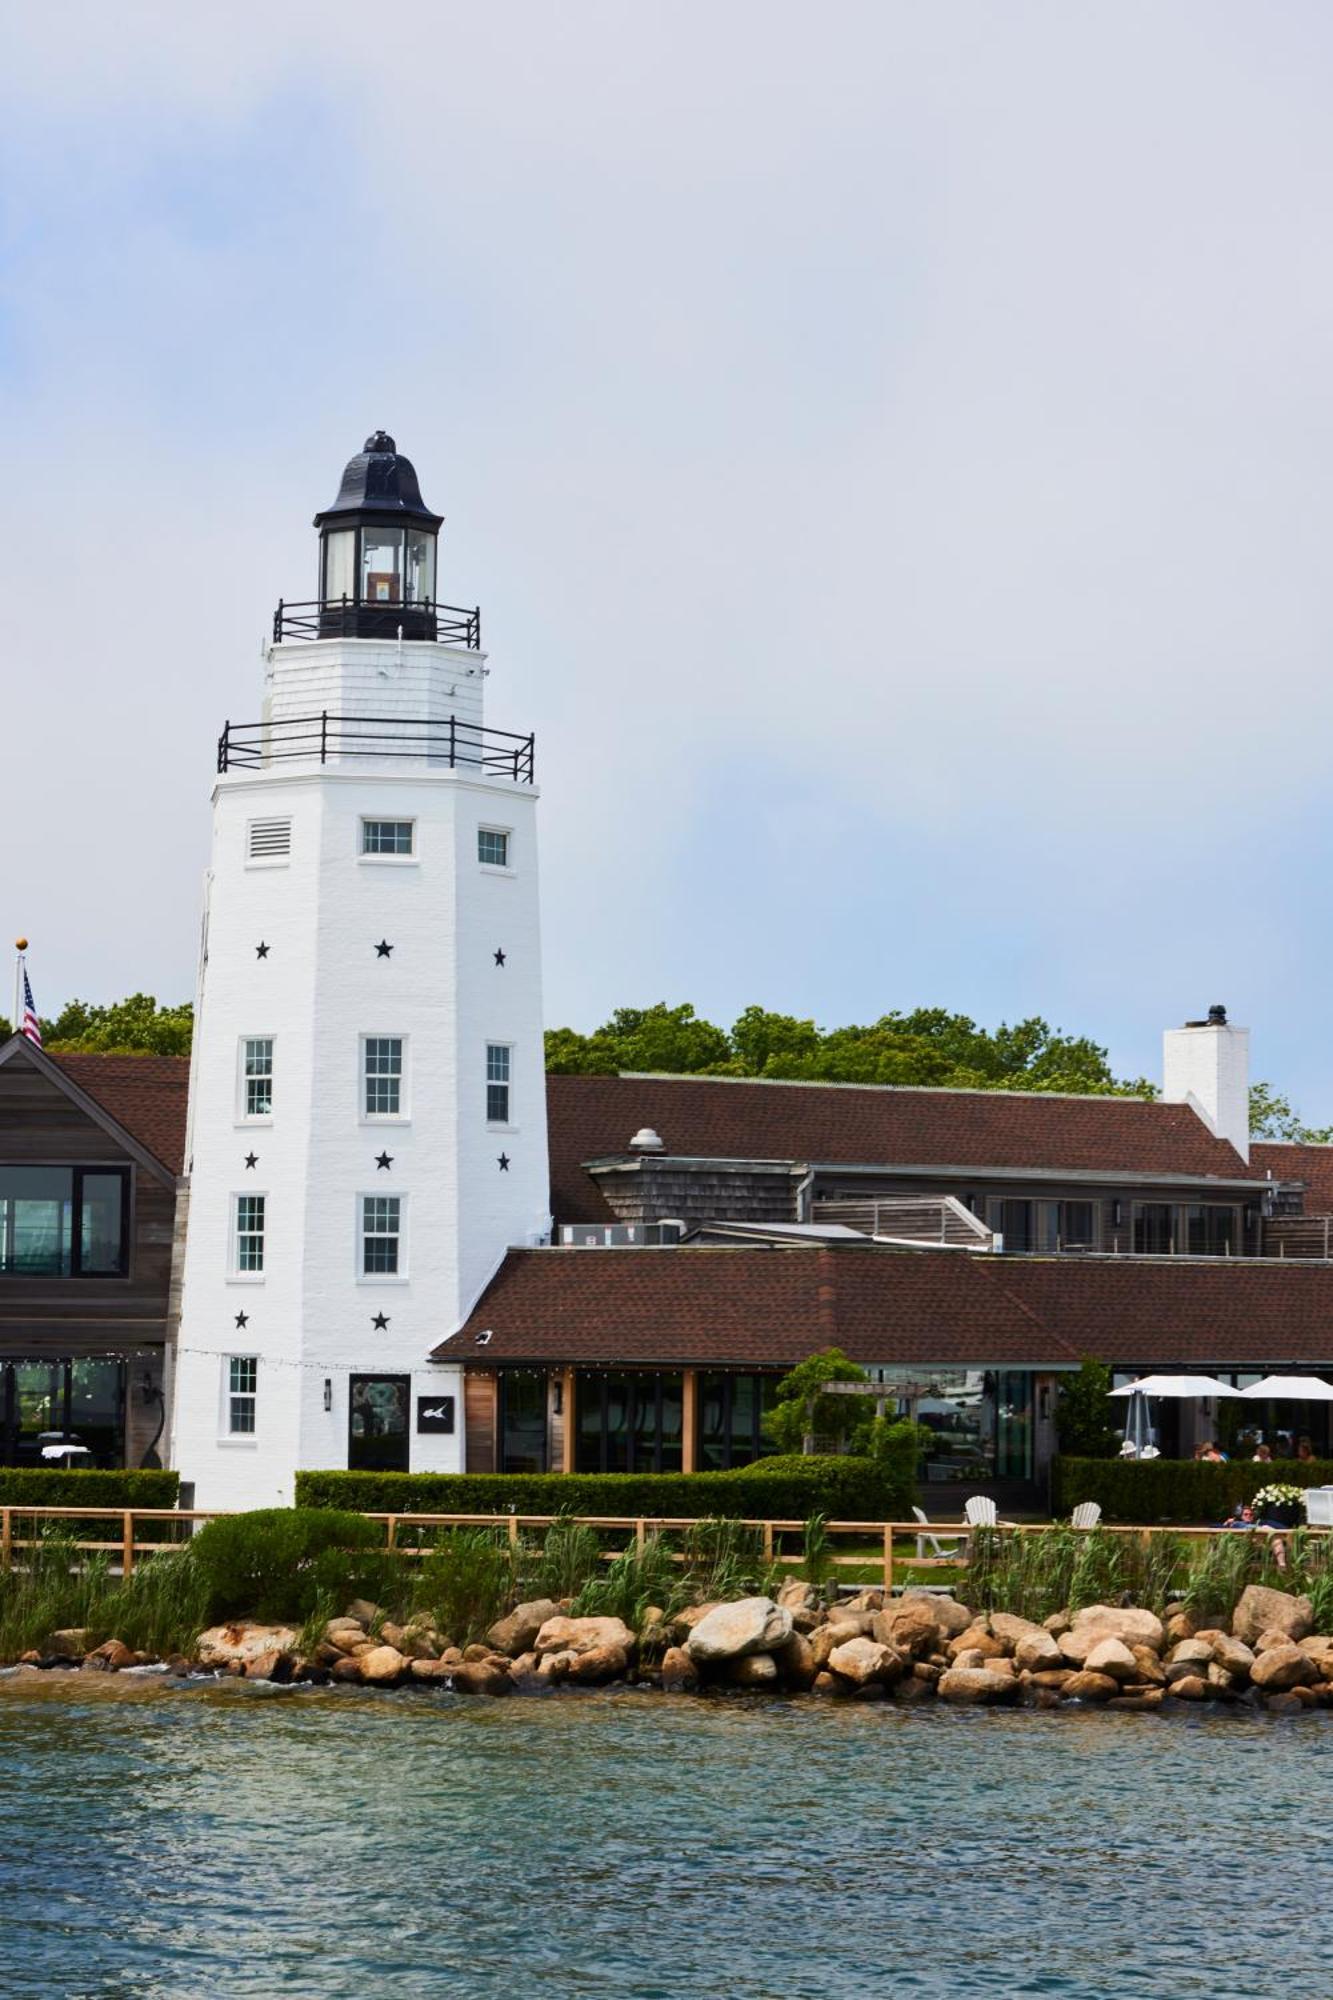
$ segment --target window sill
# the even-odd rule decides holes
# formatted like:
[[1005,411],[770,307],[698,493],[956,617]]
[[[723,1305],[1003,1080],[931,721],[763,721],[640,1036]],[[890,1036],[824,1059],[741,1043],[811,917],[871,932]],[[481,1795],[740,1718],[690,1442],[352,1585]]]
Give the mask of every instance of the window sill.
[[251,1286],[263,1285],[266,1280],[266,1272],[242,1272],[232,1271],[227,1274],[226,1282],[229,1284]]
[[517,1135],[521,1133],[522,1127],[512,1123],[492,1121],[488,1120],[486,1124],[486,1131],[502,1135]]
[[403,1272],[392,1274],[374,1274],[358,1273],[355,1281],[358,1286],[376,1287],[383,1286],[401,1286],[410,1282],[410,1274]]
[[359,1120],[360,1125],[371,1127],[401,1127],[411,1124],[410,1114],[372,1114],[362,1113]]
[[256,1435],[235,1435],[224,1433],[219,1435],[216,1441],[219,1448],[231,1450],[254,1450],[258,1448],[260,1440]]
[[393,867],[414,867],[419,865],[419,856],[415,854],[363,854],[356,856],[359,865],[385,865]]
[[271,1128],[274,1123],[273,1115],[250,1115],[242,1114],[234,1120],[235,1129],[258,1129]]
[[479,862],[477,866],[480,874],[488,876],[512,879],[516,878],[517,870],[511,866]]

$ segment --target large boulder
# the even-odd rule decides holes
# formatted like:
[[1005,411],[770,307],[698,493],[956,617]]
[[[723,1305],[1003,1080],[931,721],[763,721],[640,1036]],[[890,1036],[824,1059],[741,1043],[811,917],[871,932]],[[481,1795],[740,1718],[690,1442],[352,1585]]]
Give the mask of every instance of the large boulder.
[[893,1647],[896,1652],[919,1658],[940,1650],[948,1635],[935,1615],[933,1604],[928,1598],[910,1598],[893,1603],[874,1616],[872,1631],[875,1640]]
[[48,1653],[51,1658],[73,1661],[82,1661],[89,1651],[90,1632],[85,1628],[67,1628],[52,1632],[48,1644]]
[[873,1681],[882,1683],[900,1678],[903,1670],[900,1656],[889,1647],[876,1640],[864,1636],[851,1639],[834,1649],[828,1660],[828,1668],[858,1687]]
[[460,1691],[481,1695],[496,1696],[510,1694],[514,1685],[509,1673],[509,1662],[498,1655],[483,1661],[465,1661],[452,1668],[450,1676],[454,1687]]
[[982,1624],[976,1624],[950,1639],[945,1649],[951,1661],[956,1659],[959,1654],[965,1652],[978,1652],[987,1658],[1005,1657],[1007,1650],[1004,1641],[997,1637]]
[[686,1642],[692,1658],[701,1663],[717,1662],[775,1650],[790,1637],[793,1627],[791,1611],[767,1597],[752,1597],[720,1605],[694,1627]]
[[1285,1645],[1274,1647],[1256,1657],[1250,1669],[1250,1679],[1254,1686],[1273,1692],[1288,1690],[1304,1684],[1311,1684],[1319,1679],[1319,1672],[1314,1661],[1293,1641]]
[[1089,1651],[1084,1662],[1084,1672],[1106,1675],[1117,1682],[1129,1682],[1138,1678],[1138,1669],[1133,1652],[1124,1642],[1114,1637],[1106,1637]]
[[103,1671],[121,1671],[138,1663],[138,1656],[120,1639],[113,1637],[87,1655],[82,1664],[87,1667]]
[[1275,1590],[1261,1585],[1249,1585],[1242,1593],[1233,1611],[1232,1634],[1251,1647],[1259,1637],[1270,1630],[1280,1631],[1293,1641],[1298,1641],[1312,1632],[1314,1623],[1310,1599]]
[[490,1627],[487,1634],[488,1643],[495,1652],[515,1658],[535,1648],[538,1635],[545,1624],[559,1615],[559,1606],[553,1601],[545,1598],[520,1604]]
[[[1306,1652],[1315,1662],[1320,1671],[1320,1678],[1325,1681],[1333,1680],[1333,1637],[1321,1634],[1309,1636],[1298,1642],[1302,1651]],[[1237,1645],[1241,1642],[1232,1640],[1230,1644]]]
[[1015,1700],[1021,1685],[1014,1675],[997,1672],[989,1668],[965,1668],[953,1667],[942,1675],[937,1685],[939,1697],[951,1702],[973,1704],[985,1704]]
[[406,1672],[408,1663],[404,1656],[395,1646],[384,1644],[375,1647],[360,1656],[358,1662],[363,1683],[373,1685],[396,1685]]
[[1015,1648],[1014,1661],[1019,1668],[1030,1673],[1057,1671],[1066,1665],[1058,1641],[1043,1628],[1038,1627],[1019,1638]]
[[775,1662],[780,1680],[787,1687],[806,1692],[812,1685],[818,1669],[811,1639],[797,1629],[781,1647],[777,1648],[771,1656]]
[[575,1617],[556,1615],[545,1620],[537,1631],[532,1648],[539,1656],[564,1652],[581,1653],[607,1647],[620,1647],[629,1655],[633,1650],[635,1642],[633,1634],[619,1617]]
[[275,1654],[295,1651],[299,1635],[291,1626],[239,1621],[210,1628],[201,1633],[196,1643],[195,1656],[199,1664],[206,1667],[248,1669],[251,1662]]
[[1063,1684],[1062,1693],[1066,1699],[1077,1699],[1093,1702],[1104,1702],[1114,1697],[1120,1693],[1120,1682],[1110,1675],[1085,1668],[1072,1674]]
[[946,1637],[952,1637],[968,1629],[976,1621],[973,1612],[951,1596],[935,1594],[919,1588],[907,1588],[898,1602],[902,1604],[924,1602]]
[[628,1653],[623,1645],[609,1644],[573,1652],[567,1678],[572,1682],[595,1685],[624,1678],[628,1670]]
[[669,1692],[686,1691],[698,1685],[698,1671],[686,1648],[672,1646],[664,1653],[661,1664],[661,1679],[663,1689]]
[[1155,1614],[1143,1608],[1093,1605],[1078,1612],[1069,1630],[1061,1635],[1059,1641],[1065,1659],[1078,1666],[1084,1665],[1089,1652],[1105,1638],[1115,1638],[1130,1648],[1139,1643],[1160,1651],[1165,1641],[1164,1627]]
[[733,1657],[723,1664],[724,1677],[733,1685],[744,1688],[776,1689],[779,1677],[778,1667],[773,1655],[766,1653],[753,1653]]
[[1020,1640],[1035,1632],[1044,1632],[1046,1628],[1032,1621],[1007,1612],[991,1612],[988,1622],[992,1634],[1000,1639],[1008,1651],[1014,1652]]

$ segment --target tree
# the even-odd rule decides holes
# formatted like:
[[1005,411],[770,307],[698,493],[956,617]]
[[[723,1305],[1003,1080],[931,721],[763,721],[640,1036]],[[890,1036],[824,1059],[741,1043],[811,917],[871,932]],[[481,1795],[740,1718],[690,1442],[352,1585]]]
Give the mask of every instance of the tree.
[[1286,1097],[1275,1091],[1266,1082],[1258,1082],[1251,1086],[1249,1108],[1251,1137],[1260,1139],[1319,1144],[1333,1143],[1333,1127],[1317,1128],[1304,1125]]
[[189,1003],[160,1008],[154,997],[140,993],[103,1007],[72,999],[53,1020],[42,1020],[43,1045],[53,1052],[146,1053],[187,1057],[191,1048],[193,1009]]
[[1067,1455],[1094,1458],[1115,1457],[1119,1443],[1108,1395],[1111,1385],[1111,1371],[1092,1357],[1084,1356],[1077,1373],[1064,1376],[1057,1397],[1055,1421],[1060,1450]]
[[868,1382],[867,1372],[834,1346],[808,1357],[778,1383],[778,1401],[765,1419],[765,1429],[783,1452],[814,1454],[816,1435],[833,1439],[840,1446],[861,1421],[864,1414],[859,1397],[827,1395],[820,1392],[831,1382]]

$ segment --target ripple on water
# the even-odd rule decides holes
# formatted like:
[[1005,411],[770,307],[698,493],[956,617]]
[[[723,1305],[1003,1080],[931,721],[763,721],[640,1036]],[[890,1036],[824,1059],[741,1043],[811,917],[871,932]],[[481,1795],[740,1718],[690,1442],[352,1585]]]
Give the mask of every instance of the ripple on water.
[[562,1996],[704,1994],[741,2000],[854,1991],[911,1995],[1200,1995],[1263,1987],[1274,1965],[1288,1990],[1330,1991],[1322,1907],[1327,1869],[1302,1832],[1330,1777],[1330,1720],[946,1710],[660,1697],[626,1691],[485,1704],[431,1692],[395,1694],[52,1676],[0,1679],[0,1886],[8,1923],[0,1995],[153,1996],[426,1996],[451,1988],[475,2000],[531,1988]]

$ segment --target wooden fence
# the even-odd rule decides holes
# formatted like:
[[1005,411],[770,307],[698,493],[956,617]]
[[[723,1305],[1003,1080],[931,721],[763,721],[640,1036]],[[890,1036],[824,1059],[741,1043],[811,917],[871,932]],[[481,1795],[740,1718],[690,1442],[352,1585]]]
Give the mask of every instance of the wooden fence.
[[[0,1572],[8,1571],[24,1553],[40,1545],[44,1524],[114,1524],[110,1538],[70,1537],[77,1551],[111,1555],[113,1569],[128,1578],[139,1558],[182,1547],[197,1524],[221,1517],[227,1510],[125,1509],[85,1507],[28,1507],[0,1506]],[[955,1573],[965,1565],[972,1530],[957,1522],[911,1521],[867,1522],[828,1521],[823,1526],[828,1538],[860,1544],[855,1550],[829,1553],[831,1569],[879,1570],[876,1586],[890,1591],[905,1573],[940,1570]],[[706,1517],[594,1516],[587,1515],[370,1513],[364,1517],[384,1525],[386,1549],[405,1558],[419,1558],[430,1551],[431,1538],[412,1540],[416,1532],[477,1526],[501,1529],[516,1548],[527,1530],[547,1530],[558,1521],[571,1521],[627,1540],[602,1552],[608,1561],[632,1545],[641,1551],[651,1533],[680,1534],[706,1525]],[[804,1538],[806,1524],[800,1520],[750,1518],[733,1524],[757,1532],[765,1562],[799,1568],[805,1560],[803,1548],[783,1547],[784,1539]],[[1156,1534],[1191,1539],[1236,1532],[1209,1527],[1156,1527],[1105,1524],[1072,1532],[1135,1536],[1147,1542]],[[1005,1533],[1028,1536],[1070,1531],[1069,1523],[998,1523]],[[955,1554],[919,1554],[932,1539],[957,1545]],[[1287,1532],[1256,1527],[1248,1532],[1266,1534]],[[910,1551],[894,1545],[910,1540]],[[1329,1533],[1332,1529],[1316,1528],[1306,1532]]]

